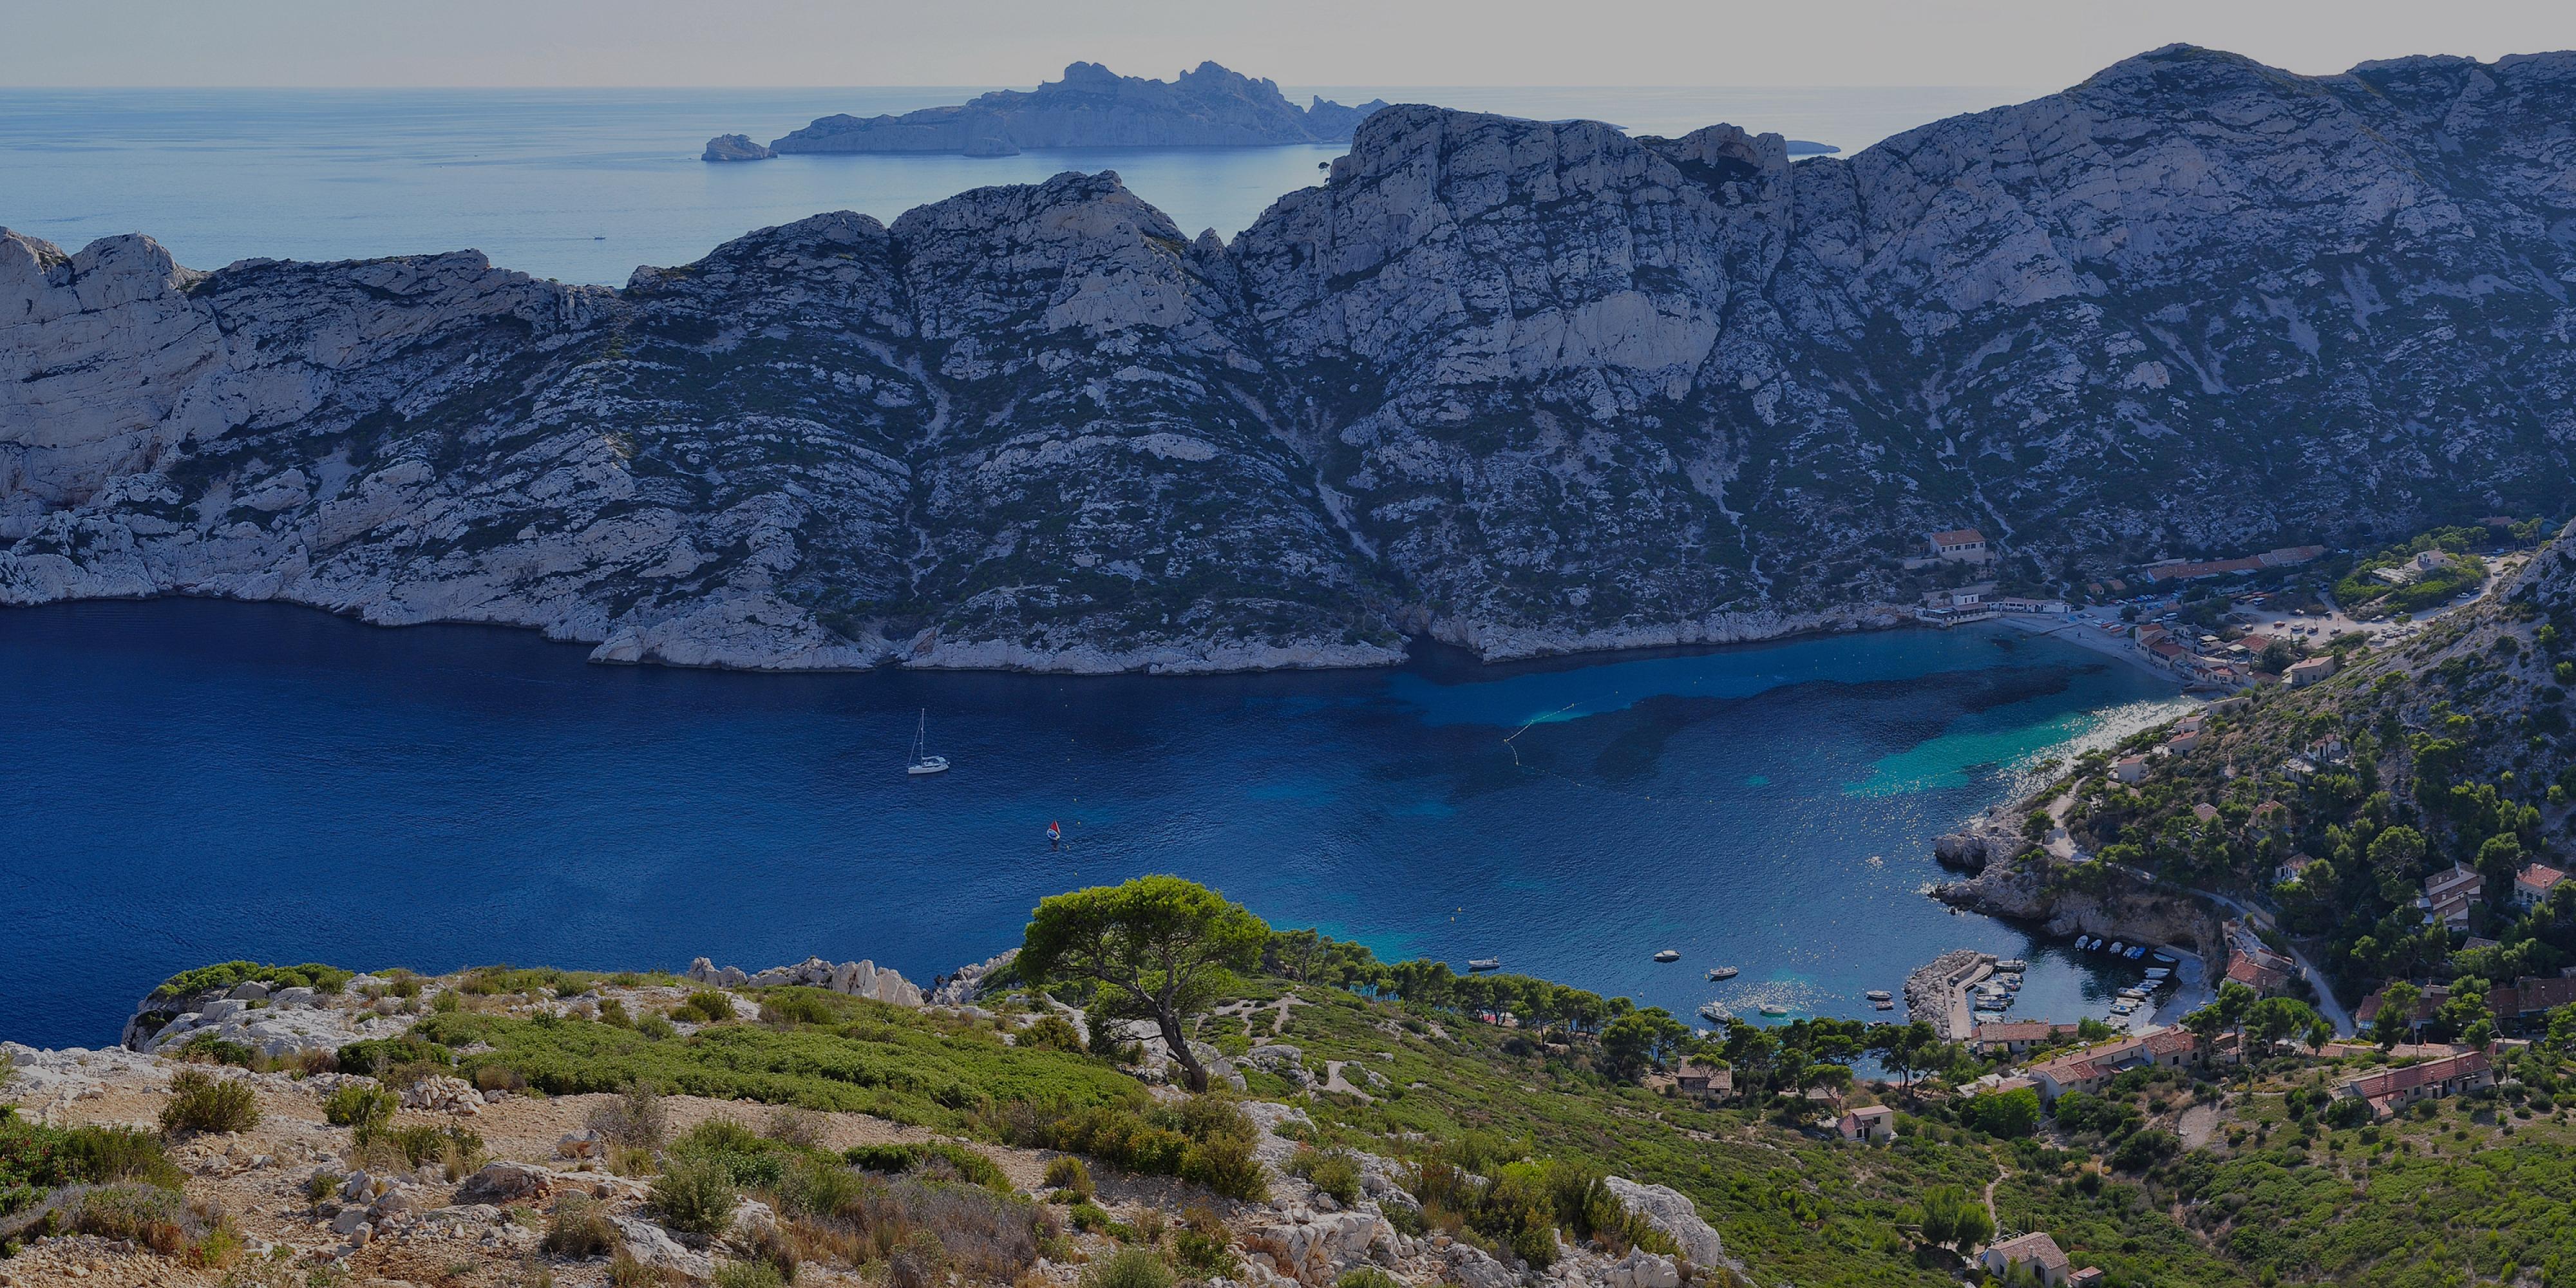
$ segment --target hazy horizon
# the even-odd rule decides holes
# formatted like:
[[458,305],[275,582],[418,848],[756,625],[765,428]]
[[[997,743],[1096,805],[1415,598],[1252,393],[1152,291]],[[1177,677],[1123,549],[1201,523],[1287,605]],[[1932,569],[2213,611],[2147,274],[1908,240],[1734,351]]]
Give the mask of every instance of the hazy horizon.
[[1036,85],[1075,61],[1097,61],[1125,74],[1164,78],[1208,60],[1291,87],[1876,87],[2070,86],[2118,60],[2178,41],[2225,49],[2301,74],[2339,73],[2362,61],[2428,53],[2493,58],[2576,47],[2576,6],[2532,0],[2468,0],[2439,8],[2389,0],[2247,4],[2239,0],[2179,0],[2147,10],[2099,7],[2072,20],[2064,3],[2018,0],[1932,5],[1913,0],[1823,0],[1796,7],[1669,0],[1596,0],[1571,24],[1560,7],[1526,0],[1307,0],[1288,24],[1271,8],[1173,0],[1076,7],[1045,0],[987,0],[972,7],[817,0],[746,0],[717,9],[684,0],[460,0],[435,8],[352,8],[325,0],[248,0],[216,7],[157,0],[97,0],[78,6],[0,0],[0,17],[18,37],[0,48],[0,88],[957,88]]

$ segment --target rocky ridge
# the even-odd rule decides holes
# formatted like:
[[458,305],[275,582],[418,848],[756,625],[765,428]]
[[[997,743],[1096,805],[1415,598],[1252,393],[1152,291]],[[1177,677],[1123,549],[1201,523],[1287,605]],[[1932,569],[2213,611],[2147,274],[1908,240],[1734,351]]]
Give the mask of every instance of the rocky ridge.
[[1229,146],[1345,142],[1365,117],[1387,106],[1382,99],[1352,108],[1317,97],[1304,109],[1290,103],[1272,80],[1249,78],[1208,61],[1168,82],[1119,75],[1094,62],[1068,64],[1061,79],[1028,91],[994,91],[963,104],[864,118],[842,114],[824,117],[773,142],[774,153],[957,153],[995,157],[1033,148]]
[[0,244],[0,603],[185,593],[299,602],[380,622],[506,622],[593,644],[596,660],[783,669],[885,665],[1165,672],[1391,664],[1420,636],[1499,658],[1894,624],[1925,580],[1901,564],[1927,531],[1976,524],[2004,551],[2002,574],[2048,585],[2156,558],[2416,530],[2435,518],[2551,509],[2576,465],[2575,186],[2553,130],[2576,105],[2576,55],[2407,59],[2303,78],[2214,51],[2175,46],[2125,61],[2062,94],[1914,129],[1849,157],[1789,161],[1782,139],[1717,125],[1678,139],[1407,106],[1369,116],[1324,186],[1289,194],[1232,243],[1184,234],[1106,173],[966,193],[885,224],[842,212],[750,234],[685,267],[639,270],[623,291],[562,286],[495,269],[474,252],[326,265],[252,261],[198,274],[138,236],[70,253],[16,233]]

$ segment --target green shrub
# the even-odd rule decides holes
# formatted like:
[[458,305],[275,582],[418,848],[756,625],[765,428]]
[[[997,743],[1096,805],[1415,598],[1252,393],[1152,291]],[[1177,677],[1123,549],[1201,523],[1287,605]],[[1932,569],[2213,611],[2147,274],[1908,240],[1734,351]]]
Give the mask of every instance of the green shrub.
[[188,1215],[182,1198],[171,1190],[148,1186],[105,1186],[82,1193],[70,1221],[73,1231],[106,1239],[131,1241],[167,1256],[179,1253],[190,1235],[182,1222]]
[[258,1054],[248,1045],[223,1039],[211,1032],[195,1034],[175,1049],[165,1053],[172,1058],[185,1062],[229,1065],[247,1068],[252,1066]]
[[550,1255],[575,1258],[605,1255],[622,1245],[617,1232],[604,1207],[589,1195],[569,1194],[557,1202],[541,1242],[542,1249]]
[[397,1038],[368,1040],[345,1045],[337,1051],[337,1060],[341,1071],[354,1074],[377,1076],[380,1080],[391,1081],[390,1075],[401,1065],[433,1065],[442,1069],[455,1063],[453,1053],[447,1046],[409,1034]]
[[60,1133],[60,1155],[65,1179],[100,1184],[134,1182],[175,1190],[183,1183],[185,1174],[168,1156],[161,1141],[152,1133],[138,1128],[93,1125],[73,1128]]
[[1359,1266],[1345,1272],[1334,1281],[1334,1288],[1405,1288],[1402,1284],[1384,1271],[1372,1266]]
[[1243,1137],[1220,1136],[1189,1146],[1177,1173],[1185,1180],[1201,1185],[1221,1195],[1249,1202],[1266,1201],[1268,1190],[1266,1174],[1255,1156],[1252,1141]]
[[1080,1278],[1081,1288],[1172,1288],[1174,1274],[1159,1256],[1144,1248],[1126,1248],[1085,1268]]
[[333,1125],[368,1129],[379,1128],[391,1122],[399,1106],[399,1097],[384,1087],[355,1082],[341,1085],[325,1098],[323,1105],[326,1121]]
[[713,1280],[715,1288],[784,1288],[786,1281],[775,1266],[767,1261],[726,1261],[716,1265]]
[[671,1144],[671,1156],[709,1160],[721,1165],[737,1186],[751,1190],[774,1190],[784,1182],[790,1163],[801,1151],[795,1147],[758,1135],[744,1125],[727,1117],[704,1121]]
[[702,990],[692,994],[675,1008],[674,1018],[695,1020],[705,1024],[735,1019],[735,1012],[728,997],[719,991]]
[[1079,1030],[1060,1014],[1048,1013],[1017,1033],[1016,1044],[1025,1048],[1051,1050],[1083,1055],[1086,1049]]
[[593,1107],[585,1125],[613,1147],[648,1150],[661,1146],[667,1131],[667,1111],[657,1090],[648,1083],[630,1083],[612,1100]]
[[935,1160],[945,1163],[967,1182],[1001,1193],[1012,1193],[1014,1189],[1006,1174],[988,1158],[973,1150],[948,1142],[929,1142],[917,1144],[862,1145],[848,1150],[842,1157],[850,1165],[874,1172],[891,1173],[906,1172]]
[[788,1170],[779,1189],[780,1199],[789,1212],[818,1217],[838,1216],[856,1211],[869,1195],[882,1189],[882,1185],[835,1161],[808,1155],[797,1160]]
[[1060,1155],[1049,1161],[1043,1183],[1050,1188],[1070,1193],[1078,1201],[1089,1201],[1095,1196],[1096,1190],[1088,1169],[1080,1159],[1067,1155]]
[[1174,1234],[1174,1252],[1182,1267],[1192,1272],[1194,1278],[1240,1278],[1241,1267],[1222,1234],[1205,1232],[1195,1228],[1184,1227]]
[[259,981],[278,988],[299,986],[312,988],[318,993],[337,993],[355,973],[319,963],[284,966],[265,965],[248,961],[232,961],[180,972],[157,987],[152,996],[161,999],[176,998],[218,988],[227,990],[245,982]]
[[1361,1171],[1356,1157],[1347,1150],[1300,1148],[1290,1161],[1289,1170],[1344,1206],[1357,1202],[1361,1186]]
[[648,1012],[633,1023],[634,1030],[648,1040],[658,1042],[678,1035],[676,1028],[668,1017],[658,1012]]
[[250,1130],[261,1118],[254,1094],[247,1084],[233,1079],[218,1079],[193,1067],[174,1074],[171,1081],[172,1098],[163,1109],[160,1118],[164,1131],[173,1134],[189,1132],[237,1132]]
[[668,1227],[686,1233],[710,1235],[726,1230],[740,1195],[732,1174],[723,1160],[712,1157],[676,1155],[670,1159],[649,1193],[646,1206]]

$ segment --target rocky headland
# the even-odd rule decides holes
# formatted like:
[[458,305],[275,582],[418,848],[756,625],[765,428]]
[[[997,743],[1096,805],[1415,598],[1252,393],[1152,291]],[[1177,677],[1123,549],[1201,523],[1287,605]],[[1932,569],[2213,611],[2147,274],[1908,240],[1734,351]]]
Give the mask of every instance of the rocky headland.
[[771,149],[755,142],[747,136],[739,133],[715,136],[709,140],[700,159],[709,162],[737,162],[767,159],[775,155]]
[[1025,149],[1228,146],[1345,142],[1364,118],[1388,105],[1381,100],[1352,107],[1317,98],[1302,108],[1288,101],[1273,80],[1249,78],[1209,61],[1168,81],[1119,75],[1098,63],[1078,62],[1068,65],[1059,81],[1043,83],[1032,91],[994,91],[963,104],[864,118],[843,114],[824,117],[771,143],[775,153],[960,153],[972,156],[1009,156]]
[[2310,78],[2179,45],[2125,61],[2056,96],[1920,127],[1853,155],[1790,161],[1784,139],[1716,125],[1676,140],[1406,105],[1368,115],[1325,185],[1289,194],[1234,240],[1188,235],[1105,173],[968,192],[885,223],[842,212],[752,233],[687,266],[639,269],[623,289],[565,286],[497,268],[472,251],[320,265],[257,260],[199,273],[137,235],[69,252],[18,233],[0,234],[0,604],[179,594],[297,602],[381,623],[502,622],[593,645],[597,660],[774,669],[898,666],[1177,672],[1394,663],[1421,637],[1497,659],[1893,624],[1926,584],[1903,564],[1931,530],[1980,526],[2015,579],[2059,585],[2154,558],[2421,530],[2431,519],[2552,509],[2576,466],[2567,164],[2553,132],[2576,108],[2576,55],[2403,59]]

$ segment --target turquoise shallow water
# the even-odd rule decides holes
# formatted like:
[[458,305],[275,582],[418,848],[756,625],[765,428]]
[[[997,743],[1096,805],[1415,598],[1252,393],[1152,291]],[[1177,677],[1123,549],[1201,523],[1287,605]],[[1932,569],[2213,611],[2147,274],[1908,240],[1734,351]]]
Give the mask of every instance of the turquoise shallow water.
[[[134,997],[174,969],[235,957],[442,968],[499,960],[591,967],[679,966],[698,953],[743,966],[867,956],[921,978],[1011,945],[1036,898],[1072,886],[1170,870],[1213,883],[1280,925],[1316,924],[1394,955],[1472,957],[1689,1012],[1713,996],[1868,1016],[1861,997],[1952,946],[2042,956],[2020,1013],[2074,1019],[2120,982],[2051,955],[2010,926],[1951,914],[1925,898],[1931,837],[2005,794],[2034,759],[2175,703],[2170,686],[2081,650],[1992,628],[1872,633],[1705,651],[1490,668],[1438,654],[1402,670],[1173,679],[899,674],[763,676],[586,666],[582,650],[509,631],[454,626],[382,630],[281,606],[161,601],[0,610],[0,913],[14,937],[0,964],[0,1035],[47,1044],[110,1042]],[[921,709],[955,772],[916,780],[899,772]],[[1744,968],[1729,985],[1700,979],[1719,962]]]

